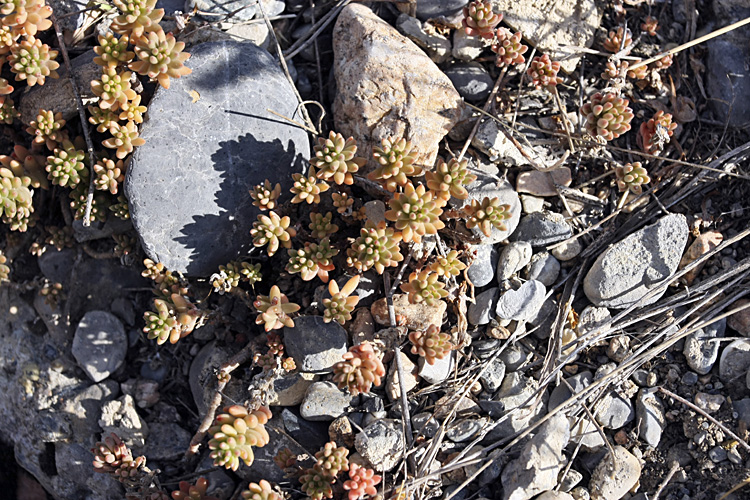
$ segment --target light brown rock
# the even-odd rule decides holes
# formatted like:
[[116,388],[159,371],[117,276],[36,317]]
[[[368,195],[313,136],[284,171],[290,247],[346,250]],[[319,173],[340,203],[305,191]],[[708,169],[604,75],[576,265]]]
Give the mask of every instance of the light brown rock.
[[334,104],[334,116],[337,132],[357,138],[359,156],[368,158],[369,164],[364,170],[371,170],[375,164],[371,154],[373,145],[379,145],[384,138],[403,137],[412,142],[418,154],[417,163],[429,168],[434,164],[440,141],[459,119],[463,105],[459,95],[448,78],[421,49],[376,15],[365,5],[352,3],[343,9],[334,27],[334,70],[337,86],[337,94]]
[[[750,308],[745,309],[735,313],[728,318],[727,326],[735,330],[740,334],[746,337],[750,337]],[[750,302],[748,299],[742,299],[735,303],[732,308],[735,308],[745,306]]]
[[572,181],[571,172],[568,167],[564,167],[548,172],[543,172],[535,170],[520,173],[516,180],[516,191],[520,193],[527,193],[536,196],[542,197],[557,196],[557,191],[555,188],[555,184],[561,185],[567,187],[571,185]]
[[596,30],[599,26],[601,17],[594,0],[560,0],[551,5],[545,2],[529,2],[513,0],[493,0],[494,12],[502,12],[504,16],[503,21],[515,30],[522,31],[525,39],[530,41],[537,49],[537,51],[549,54],[552,59],[560,61],[562,69],[569,73],[574,71],[580,59],[581,51],[575,47],[592,47]]
[[354,446],[355,439],[354,430],[347,416],[341,416],[332,421],[328,429],[329,439],[336,442],[336,443],[350,448]]
[[614,463],[608,453],[596,467],[591,477],[589,488],[592,500],[619,500],[638,483],[641,471],[641,464],[637,458],[622,446],[614,446]]
[[[439,301],[437,305],[429,306],[423,303],[415,304],[409,303],[407,294],[397,294],[393,296],[394,309],[397,319],[402,318],[406,322],[402,324],[412,330],[418,330],[425,329],[433,324],[438,326],[442,324],[442,317],[448,305],[443,301]],[[385,325],[390,325],[388,310],[385,297],[373,303],[370,310],[374,319],[378,324]]]
[[[723,235],[717,231],[707,231],[696,238],[686,251],[681,260],[678,269],[682,269],[705,254],[716,248],[723,241]],[[686,274],[683,279],[687,285],[691,284],[701,271],[705,263],[700,265]]]

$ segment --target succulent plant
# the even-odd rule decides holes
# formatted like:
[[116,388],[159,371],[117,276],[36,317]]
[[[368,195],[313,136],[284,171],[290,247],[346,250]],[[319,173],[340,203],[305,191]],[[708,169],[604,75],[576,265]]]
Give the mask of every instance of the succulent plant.
[[334,479],[325,474],[319,467],[316,466],[310,469],[306,469],[300,478],[301,488],[304,493],[312,500],[321,500],[324,498],[333,498],[332,485]]
[[496,61],[496,66],[503,67],[522,64],[526,61],[523,55],[529,48],[522,43],[522,32],[517,32],[513,34],[505,28],[500,27],[495,32],[495,39],[490,49],[497,54]]
[[651,119],[641,124],[637,141],[640,148],[645,152],[654,155],[660,155],[666,144],[670,142],[672,136],[678,124],[672,122],[672,115],[661,110],[658,110]]
[[59,251],[61,251],[66,248],[72,248],[75,242],[74,234],[72,227],[68,226],[59,227],[55,226],[49,226],[45,228],[48,236],[45,239],[45,243],[54,247]]
[[39,295],[43,297],[45,303],[51,307],[57,307],[64,296],[61,283],[54,283],[47,281],[42,287],[39,291]]
[[68,134],[63,128],[66,123],[61,112],[55,113],[40,109],[39,113],[36,118],[36,120],[32,120],[26,130],[27,133],[34,136],[34,144],[45,144],[50,151],[54,150],[58,144],[62,142],[68,138]]
[[410,183],[405,186],[404,191],[395,195],[389,202],[390,210],[385,212],[385,218],[395,223],[395,229],[401,231],[403,242],[413,241],[419,243],[425,234],[436,234],[438,230],[446,227],[439,217],[442,213],[441,205],[433,199],[432,193],[425,190],[424,185],[420,184],[415,188]]
[[157,263],[152,260],[147,258],[143,262],[145,269],[141,274],[144,277],[153,280],[156,285],[164,284],[166,287],[170,287],[179,283],[179,278],[164,266],[161,262]]
[[318,179],[332,181],[338,185],[344,184],[349,185],[353,184],[353,175],[366,163],[365,159],[356,156],[357,148],[356,141],[351,137],[344,139],[343,135],[330,131],[328,138],[322,137],[318,138],[318,145],[314,146],[314,155],[310,162],[312,166],[318,169],[317,174]]
[[241,496],[242,500],[282,500],[282,497],[272,489],[271,484],[265,480],[260,480],[260,483],[249,483],[247,490],[242,491]]
[[113,234],[112,237],[115,242],[115,246],[113,250],[115,256],[120,258],[135,252],[138,247],[138,241],[137,236],[126,234]]
[[199,315],[196,307],[183,295],[176,293],[172,293],[169,300],[158,298],[153,300],[156,312],[148,311],[144,314],[145,325],[143,331],[151,341],[155,338],[158,345],[164,344],[167,340],[173,344],[190,334],[195,329]]
[[352,396],[356,396],[361,393],[368,393],[372,385],[381,386],[381,378],[385,376],[386,371],[378,353],[373,348],[369,342],[364,342],[352,347],[343,356],[344,360],[337,363],[333,366],[334,380],[340,389],[347,389]]
[[533,58],[528,70],[527,75],[532,79],[532,83],[537,89],[544,88],[551,91],[557,84],[562,83],[563,79],[557,76],[560,69],[560,63],[556,61],[552,61],[547,53]]
[[385,268],[397,266],[403,259],[399,248],[401,240],[401,234],[386,226],[385,222],[381,221],[377,226],[369,223],[360,229],[360,236],[356,238],[351,247],[347,251],[347,264],[362,272],[374,268],[379,274],[383,274]]
[[114,195],[118,193],[118,185],[124,181],[125,177],[125,166],[123,160],[119,160],[115,161],[108,158],[101,158],[94,164],[94,171],[96,175],[94,182],[96,189],[103,190],[107,190]]
[[4,281],[9,281],[10,270],[8,258],[0,252],[0,283]]
[[35,37],[38,31],[44,31],[48,29],[52,26],[52,22],[48,19],[52,13],[51,7],[47,6],[43,0],[14,0],[3,2],[0,6],[0,13],[4,16],[2,20],[3,25],[11,28],[12,33],[29,37]]
[[357,464],[352,464],[349,471],[349,480],[344,481],[343,488],[348,491],[348,500],[359,500],[368,495],[372,497],[378,496],[376,487],[381,481],[381,476],[374,473],[374,470],[366,468]]
[[332,258],[338,254],[338,250],[330,246],[330,242],[328,238],[324,238],[320,243],[306,243],[304,249],[292,249],[288,250],[290,259],[286,267],[287,272],[291,274],[300,273],[301,277],[305,282],[314,279],[317,275],[324,283],[328,281],[328,272],[334,269]]
[[244,406],[234,405],[224,409],[224,413],[217,416],[212,427],[208,431],[212,437],[209,441],[210,456],[214,459],[214,465],[223,466],[228,469],[237,470],[241,461],[250,466],[254,460],[254,455],[252,447],[262,447],[268,444],[270,438],[264,426],[272,416],[271,411],[265,406],[249,412]]
[[131,70],[157,81],[163,88],[168,89],[170,85],[170,78],[179,78],[189,74],[193,71],[183,64],[190,57],[189,53],[184,52],[185,42],[177,42],[171,33],[165,35],[164,31],[160,29],[156,31],[151,31],[130,39],[135,45],[134,49],[137,59],[128,65]]
[[289,191],[295,195],[290,202],[295,203],[307,202],[309,204],[316,204],[320,202],[320,193],[327,191],[331,187],[324,181],[318,182],[315,169],[311,165],[309,177],[299,173],[292,174],[293,184]]
[[409,181],[407,177],[411,176],[415,177],[423,174],[423,168],[414,164],[417,157],[417,151],[413,149],[412,143],[403,138],[397,139],[393,139],[387,138],[382,140],[380,148],[377,146],[373,147],[373,156],[380,166],[368,174],[369,179],[381,182],[389,192],[395,192],[398,186],[406,186]]
[[97,57],[93,58],[94,63],[105,68],[113,68],[119,65],[125,65],[134,59],[135,53],[131,51],[127,50],[130,42],[129,37],[126,35],[116,38],[113,33],[108,32],[104,35],[98,36],[99,45],[93,49]]
[[108,109],[117,110],[122,105],[135,98],[137,94],[131,87],[130,81],[132,73],[128,71],[118,71],[116,67],[105,67],[99,80],[92,81],[90,85],[93,93],[99,97],[99,107],[104,110]]
[[359,284],[360,276],[356,275],[348,280],[346,284],[340,289],[336,280],[330,280],[328,288],[331,298],[329,299],[323,299],[324,313],[324,322],[335,321],[342,325],[347,321],[351,320],[351,314],[359,301],[359,296],[351,296]]
[[287,248],[291,248],[291,238],[296,235],[296,230],[289,226],[291,221],[289,216],[279,217],[274,211],[270,211],[268,215],[261,214],[259,215],[250,232],[253,238],[253,244],[257,247],[268,245],[267,252],[269,256],[273,256],[280,246]]
[[503,15],[494,13],[491,0],[474,0],[463,8],[463,17],[462,21],[466,34],[470,36],[478,36],[482,38],[489,39],[493,38],[495,27],[502,21]]
[[127,220],[130,218],[128,202],[124,195],[120,194],[117,199],[117,203],[115,203],[109,206],[109,210],[117,217],[123,220]]
[[476,180],[476,175],[470,173],[468,169],[468,160],[464,159],[460,161],[452,157],[447,163],[439,159],[434,171],[429,171],[425,172],[426,183],[428,188],[433,192],[436,199],[440,199],[447,202],[451,196],[458,199],[466,199],[468,196],[468,192],[464,186],[469,184]]
[[281,186],[278,182],[272,189],[270,182],[266,179],[263,184],[256,185],[250,192],[250,195],[254,201],[253,200],[253,205],[260,208],[260,210],[272,210],[276,207],[276,203],[281,193]]
[[88,110],[91,116],[89,118],[89,123],[97,126],[96,130],[100,133],[106,133],[114,125],[118,125],[117,121],[119,120],[118,114],[111,109],[103,109],[98,106],[88,106]]
[[330,211],[325,215],[315,212],[310,212],[310,218],[311,222],[308,227],[309,227],[312,237],[320,239],[325,238],[337,232],[339,228],[336,224],[331,223],[333,215]]
[[75,188],[81,180],[82,172],[85,168],[85,155],[84,151],[77,149],[75,145],[69,140],[65,140],[59,147],[54,149],[53,155],[47,157],[47,162],[46,169],[49,174],[49,179],[53,184]]
[[498,197],[493,198],[485,197],[480,203],[477,199],[472,199],[470,204],[464,208],[467,217],[466,227],[470,229],[477,227],[489,238],[493,227],[501,231],[506,231],[507,227],[504,221],[511,218],[510,205],[506,204],[501,204]]
[[219,268],[219,272],[211,275],[209,279],[214,291],[222,295],[230,292],[238,286],[241,278],[240,269],[240,263],[233,261],[224,266],[220,264]]
[[411,352],[424,358],[428,364],[433,365],[436,361],[446,357],[454,347],[451,342],[449,334],[441,332],[439,327],[431,324],[428,328],[422,331],[413,331],[409,333],[409,339],[413,345]]
[[33,212],[31,184],[31,179],[27,176],[17,176],[9,169],[4,167],[0,167],[0,216],[5,224],[9,224],[13,230],[25,231],[29,222],[29,218]]
[[582,114],[586,116],[586,128],[589,134],[595,137],[600,137],[606,141],[610,141],[618,137],[628,131],[631,127],[630,123],[634,115],[628,106],[629,102],[627,99],[619,97],[613,93],[602,94],[597,92],[581,109]]
[[[648,66],[641,66],[635,69],[628,69],[628,64],[625,60],[622,63],[626,70],[626,76],[631,79],[636,80],[637,84],[640,88],[644,88],[648,84],[644,81],[647,80],[649,75],[649,70]],[[640,60],[636,60],[633,64],[640,62]]]
[[331,195],[333,204],[337,209],[337,213],[343,214],[350,210],[353,204],[353,200],[345,193],[332,193]]
[[641,25],[641,29],[649,35],[652,36],[656,36],[658,28],[659,28],[659,24],[657,19],[651,16],[647,16],[644,21]]
[[458,253],[456,250],[452,250],[443,256],[438,256],[437,260],[432,263],[429,268],[433,272],[434,272],[439,276],[458,276],[462,270],[468,267],[458,259]]
[[[74,218],[81,221],[85,215],[85,210],[88,193],[88,182],[79,182],[73,190],[69,194],[71,201],[70,206],[74,212]],[[108,196],[100,192],[95,192],[92,202],[90,216],[90,222],[99,221],[103,222],[106,221],[108,211],[109,201]],[[88,170],[81,170],[81,179],[88,179]]]
[[218,498],[214,496],[210,496],[206,494],[209,484],[209,483],[205,478],[201,477],[197,479],[195,486],[186,481],[180,481],[178,486],[179,490],[171,493],[172,500],[218,500]]
[[291,372],[295,370],[296,368],[296,364],[293,358],[291,357],[287,357],[282,360],[282,368],[287,372]]
[[[20,113],[16,109],[13,101],[10,97],[4,96],[0,96],[0,122],[10,125],[13,124],[14,119],[19,117]],[[0,82],[0,87],[2,87],[2,82]],[[1,90],[0,94],[4,94]]]
[[286,326],[292,328],[295,324],[289,315],[299,310],[300,306],[289,301],[285,294],[281,293],[280,289],[275,284],[271,288],[268,296],[258,295],[256,300],[253,304],[259,314],[256,320],[256,324],[263,324],[266,332]]
[[279,356],[282,356],[284,352],[284,345],[280,334],[272,331],[267,334],[266,339],[266,344],[272,354]]
[[602,79],[607,80],[612,80],[617,78],[624,77],[627,72],[628,65],[627,61],[606,61],[604,70],[600,75]]
[[132,99],[120,104],[120,112],[118,116],[119,120],[126,121],[132,121],[138,124],[142,123],[144,118],[143,117],[147,110],[146,106],[141,105],[141,95],[137,95]]
[[646,170],[641,164],[640,162],[635,162],[631,163],[628,163],[623,166],[616,167],[616,175],[618,188],[620,192],[629,191],[637,195],[642,194],[642,185],[650,182],[650,179]]
[[400,284],[400,287],[403,292],[408,294],[408,301],[413,304],[425,302],[424,303],[432,307],[438,301],[447,296],[448,292],[444,288],[444,284],[438,281],[439,275],[429,270],[423,270],[419,272],[412,272],[407,283]]
[[668,54],[651,64],[650,67],[657,71],[666,69],[670,67],[673,63],[673,54]]
[[325,474],[334,479],[340,472],[349,470],[348,449],[344,447],[337,447],[336,441],[331,441],[326,443],[322,449],[315,454],[316,462],[316,466]]
[[97,442],[91,450],[94,455],[93,466],[95,472],[111,474],[122,482],[137,476],[140,472],[141,467],[145,465],[145,457],[142,456],[134,458],[131,451],[121,440],[116,434],[112,433],[103,442]]
[[11,47],[15,46],[20,35],[13,32],[12,28],[8,26],[4,25],[0,25],[0,55],[4,55],[9,54]]
[[621,50],[627,49],[632,43],[632,35],[629,29],[627,29],[621,26],[615,30],[609,31],[608,35],[604,41],[603,44],[604,49],[612,53],[617,53]]
[[113,137],[101,142],[106,147],[112,149],[116,149],[116,157],[123,160],[127,155],[133,151],[133,148],[145,144],[145,140],[140,138],[135,122],[129,121],[125,125],[121,125],[114,122],[110,125],[109,131]]
[[276,466],[283,470],[287,469],[296,465],[297,461],[297,455],[288,448],[281,448],[274,457],[273,460]]
[[270,352],[262,354],[260,353],[256,353],[253,358],[254,363],[264,371],[269,371],[275,369],[277,365],[277,356]]
[[262,280],[262,275],[260,270],[261,266],[260,264],[251,264],[246,262],[242,262],[240,270],[241,279],[251,285],[251,286],[258,282]]
[[164,9],[155,9],[156,0],[113,0],[114,4],[121,13],[112,22],[111,28],[115,33],[131,37],[131,43],[133,36],[139,36],[146,31],[162,30],[159,24],[164,14]]
[[0,155],[0,165],[10,170],[17,177],[28,176],[31,181],[31,187],[37,188],[41,187],[47,189],[49,185],[45,168],[46,158],[39,154],[30,151],[24,147],[19,145],[15,145],[10,156],[4,155]]
[[26,80],[28,86],[43,85],[47,77],[54,78],[58,78],[57,70],[60,64],[53,60],[57,57],[58,52],[55,50],[50,50],[49,46],[36,39],[32,38],[21,41],[11,48],[11,52],[8,58],[11,71],[16,75],[14,80],[19,81]]

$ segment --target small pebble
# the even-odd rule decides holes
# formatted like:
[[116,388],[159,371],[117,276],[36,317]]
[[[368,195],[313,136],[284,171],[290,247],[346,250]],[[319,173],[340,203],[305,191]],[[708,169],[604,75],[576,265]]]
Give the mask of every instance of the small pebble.
[[709,413],[712,413],[719,410],[721,406],[726,399],[724,395],[718,394],[710,394],[699,392],[694,396],[694,403],[701,409]]
[[683,376],[681,380],[684,385],[690,386],[695,385],[698,381],[698,376],[695,372],[689,371],[691,372],[686,372]]
[[730,462],[736,465],[742,465],[742,458],[738,450],[738,446],[734,446],[727,451],[726,455]]
[[708,455],[711,460],[715,463],[719,463],[727,459],[728,457],[727,451],[720,446],[717,446],[708,451]]

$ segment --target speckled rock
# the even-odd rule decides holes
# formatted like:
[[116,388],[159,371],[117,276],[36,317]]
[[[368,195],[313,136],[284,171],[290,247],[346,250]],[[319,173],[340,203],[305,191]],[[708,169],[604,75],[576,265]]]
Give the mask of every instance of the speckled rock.
[[366,427],[355,437],[355,447],[357,451],[364,459],[369,466],[380,472],[391,471],[403,457],[404,451],[404,441],[400,422],[394,420],[384,419],[375,421]]
[[546,246],[569,238],[572,234],[572,229],[560,213],[544,212],[535,212],[521,218],[520,223],[516,231],[511,236],[511,241],[526,241],[534,247]]
[[494,83],[486,69],[478,63],[460,63],[452,65],[445,70],[445,74],[449,77],[460,95],[469,102],[476,102],[484,100],[489,96]]
[[72,352],[78,363],[93,382],[99,382],[105,379],[121,365],[127,353],[128,339],[121,321],[111,313],[103,311],[90,311],[84,315],[77,327],[73,341]]
[[[745,308],[745,309],[735,313],[730,316],[727,321],[727,325],[744,337],[750,337],[750,307]],[[750,303],[750,300],[742,299],[733,304],[733,308],[745,306]]]
[[[393,301],[394,307],[396,315],[401,315],[406,318],[405,326],[410,329],[415,330],[425,329],[432,324],[438,325],[442,324],[442,318],[447,308],[446,301],[439,301],[435,306],[429,306],[423,303],[415,304],[409,304],[407,294],[393,294]],[[385,298],[381,298],[373,303],[371,307],[371,312],[374,319],[379,325],[390,325],[387,306]]]
[[510,243],[501,250],[497,268],[497,279],[500,284],[505,280],[509,279],[518,272],[530,262],[532,255],[532,248],[530,244],[526,242],[520,241]]
[[666,289],[644,301],[640,299],[654,288],[660,285],[676,271],[688,238],[688,228],[685,216],[681,214],[671,214],[617,242],[600,254],[584,279],[584,292],[591,302],[598,306],[625,308],[637,303],[644,305],[652,304],[666,293]]
[[[134,152],[125,183],[132,219],[147,255],[172,270],[206,276],[251,247],[250,229],[260,211],[248,201],[248,190],[268,178],[271,183],[281,182],[283,197],[287,197],[292,180],[290,175],[306,168],[310,153],[306,132],[276,117],[265,109],[271,109],[285,116],[296,119],[296,96],[277,63],[269,53],[252,44],[226,41],[202,44],[191,49],[192,56],[187,63],[193,74],[171,81],[170,90],[158,89],[149,106],[149,120],[142,126],[141,135],[147,142]],[[193,91],[200,97],[193,101]]]
[[722,336],[726,327],[726,319],[722,319],[702,329],[700,329],[686,337],[683,349],[683,353],[690,368],[700,375],[704,375],[710,372],[718,357],[719,350],[721,346],[720,342],[711,341],[711,339]]
[[534,170],[523,172],[518,175],[516,179],[516,190],[520,193],[527,193],[535,196],[544,197],[557,196],[556,184],[568,187],[572,183],[571,172],[568,167],[562,167],[550,172],[545,172]]
[[342,355],[347,352],[347,332],[338,322],[325,322],[322,316],[302,316],[294,319],[294,328],[284,327],[284,342],[287,354],[294,359],[298,369],[303,372],[320,373],[328,372],[332,369],[333,365],[342,359]]
[[556,281],[559,275],[560,269],[560,262],[548,252],[544,251],[533,255],[530,262],[526,267],[524,277],[527,279],[534,279],[541,282],[547,287],[552,286]]
[[614,446],[614,463],[609,454],[605,455],[593,472],[589,484],[589,489],[592,500],[620,500],[638,482],[641,471],[641,466],[639,460],[625,448],[621,446]]
[[369,161],[366,171],[375,167],[375,161],[372,157],[372,148],[386,138],[406,136],[412,142],[417,153],[417,163],[430,166],[435,162],[440,141],[460,118],[462,105],[460,96],[450,81],[420,48],[376,15],[366,5],[353,3],[345,7],[339,15],[333,31],[334,67],[337,89],[334,105],[334,116],[337,132],[358,138],[358,154]]
[[719,376],[724,383],[732,383],[736,382],[740,379],[744,379],[749,370],[750,364],[750,339],[736,340],[725,346],[721,354],[719,364]]
[[360,399],[360,396],[353,397],[346,392],[339,389],[336,385],[331,382],[314,382],[308,389],[301,404],[300,409],[301,416],[307,420],[314,421],[331,421],[345,413],[347,409],[357,405]]

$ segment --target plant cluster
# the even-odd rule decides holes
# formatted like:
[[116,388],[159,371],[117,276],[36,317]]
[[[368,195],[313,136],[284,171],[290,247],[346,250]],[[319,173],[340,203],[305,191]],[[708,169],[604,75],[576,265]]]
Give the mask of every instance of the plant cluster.
[[506,204],[501,204],[499,198],[494,198],[484,197],[481,202],[473,198],[468,206],[464,207],[467,218],[466,226],[470,229],[477,227],[483,232],[485,236],[489,237],[493,228],[502,231],[508,230],[504,221],[511,217],[510,209],[510,205]]
[[272,285],[268,296],[258,295],[256,300],[253,304],[259,314],[256,320],[256,324],[263,324],[266,332],[285,327],[294,327],[294,323],[289,315],[299,310],[300,306],[289,301],[286,295],[282,293],[277,285]]
[[654,155],[660,155],[667,143],[669,143],[674,132],[678,125],[672,121],[672,115],[661,110],[658,110],[651,119],[641,124],[637,141],[640,148],[645,152]]
[[377,493],[376,487],[382,479],[380,475],[376,475],[374,470],[366,468],[355,463],[350,466],[349,473],[349,479],[343,483],[343,488],[348,491],[348,500],[359,500],[367,496],[375,497]]
[[282,500],[281,495],[274,491],[270,483],[265,480],[260,480],[259,483],[249,483],[247,490],[243,490],[240,495],[243,500]]
[[562,83],[562,78],[557,75],[560,69],[560,63],[556,61],[551,60],[548,54],[544,54],[533,58],[526,74],[532,79],[532,84],[537,88],[544,88],[551,91],[557,84]]
[[222,466],[228,469],[237,470],[241,461],[250,466],[254,460],[254,453],[251,447],[262,447],[268,444],[270,438],[264,426],[273,415],[267,407],[261,407],[256,410],[251,411],[240,405],[225,407],[224,412],[217,416],[212,427],[208,431],[211,436],[209,443],[210,455],[214,460],[214,466]]
[[462,21],[467,35],[472,36],[477,36],[487,39],[492,39],[495,27],[502,21],[503,15],[494,13],[491,1],[474,0],[462,9],[464,16]]
[[622,192],[629,191],[634,194],[637,195],[641,194],[643,185],[649,183],[650,179],[646,170],[640,162],[633,162],[622,166],[618,166],[615,170],[618,188]]
[[4,281],[9,281],[10,272],[9,261],[7,257],[0,251],[0,284]]
[[363,393],[368,393],[372,385],[381,386],[381,377],[384,377],[386,372],[379,353],[375,351],[368,341],[352,347],[343,356],[343,360],[335,364],[333,368],[334,376],[333,380],[340,389],[345,389],[353,396]]
[[596,93],[581,109],[582,114],[586,117],[586,128],[588,133],[596,138],[600,138],[605,141],[610,141],[629,131],[631,127],[630,123],[634,115],[631,108],[628,107],[629,101],[612,93]]
[[353,176],[365,163],[366,159],[356,156],[357,149],[356,142],[352,137],[344,139],[343,135],[331,131],[328,138],[319,138],[318,143],[314,148],[314,156],[310,159],[313,175],[315,171],[314,168],[318,168],[317,177],[323,180],[331,180],[338,185],[353,185]]
[[475,181],[477,177],[468,171],[468,160],[464,159],[460,161],[452,157],[447,163],[439,159],[434,170],[426,172],[425,176],[427,187],[433,192],[436,199],[446,202],[452,197],[462,200],[468,198],[468,192],[465,186]]
[[527,53],[528,47],[522,43],[522,32],[511,33],[508,29],[501,27],[495,31],[491,49],[496,55],[496,66],[503,68],[515,65],[520,65],[526,63],[523,54]]
[[382,140],[380,148],[376,145],[373,149],[373,155],[379,166],[368,175],[368,179],[380,182],[389,192],[395,192],[397,188],[406,186],[409,182],[408,177],[417,177],[423,174],[423,169],[415,163],[417,155],[411,142],[403,138],[396,140],[387,138]]
[[180,489],[171,493],[172,500],[219,500],[217,497],[208,495],[206,493],[209,486],[209,482],[205,478],[201,477],[196,480],[195,486],[187,481],[180,481],[178,487]]
[[145,456],[133,457],[132,452],[122,441],[116,434],[112,433],[101,442],[97,442],[91,450],[94,455],[93,466],[95,472],[110,474],[120,482],[128,484],[143,473],[146,460]]
[[345,285],[340,289],[336,281],[331,279],[328,289],[331,296],[331,299],[323,299],[324,313],[324,322],[335,321],[342,325],[347,321],[351,319],[351,314],[359,301],[359,297],[351,295],[357,287],[361,277],[358,275],[349,279]]
[[448,293],[444,288],[444,283],[438,281],[440,275],[436,272],[431,271],[427,268],[419,272],[412,272],[407,283],[400,284],[400,287],[403,292],[408,294],[408,299],[410,303],[424,303],[429,306],[435,306],[436,302],[446,297]]
[[433,365],[436,361],[446,357],[455,346],[451,343],[450,335],[440,331],[439,327],[431,324],[428,328],[422,331],[413,331],[409,333],[409,339],[413,345],[411,352],[424,358],[428,364]]

